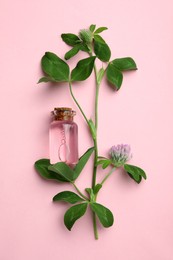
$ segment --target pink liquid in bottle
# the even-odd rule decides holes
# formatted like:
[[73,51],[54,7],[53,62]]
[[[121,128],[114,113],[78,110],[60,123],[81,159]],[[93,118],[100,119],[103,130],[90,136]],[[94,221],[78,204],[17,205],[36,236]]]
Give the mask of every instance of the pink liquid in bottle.
[[53,116],[53,120],[50,125],[49,135],[50,157],[50,164],[54,164],[58,162],[64,162],[70,166],[73,167],[77,164],[78,160],[78,128],[77,123],[73,122],[73,118],[76,113],[70,108],[55,108],[53,112],[52,111]]

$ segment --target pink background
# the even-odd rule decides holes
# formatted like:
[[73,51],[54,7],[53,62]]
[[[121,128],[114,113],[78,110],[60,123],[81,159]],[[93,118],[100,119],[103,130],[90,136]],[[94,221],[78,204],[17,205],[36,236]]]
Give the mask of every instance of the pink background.
[[[173,62],[172,1],[164,0],[139,1],[133,0],[80,1],[32,0],[28,1],[18,0],[1,0],[0,7],[0,34],[1,39],[0,46],[1,67],[0,86],[1,133],[0,137],[1,157],[0,192],[0,260],[38,260],[73,259],[146,260],[173,260],[173,209],[172,205],[173,189],[172,159],[173,149],[173,119],[172,115],[173,101],[173,87],[172,66]],[[45,181],[38,176],[33,167],[34,162],[39,158],[48,157],[48,137],[49,113],[54,106],[70,106],[77,110],[76,121],[79,127],[79,149],[81,154],[92,145],[85,123],[70,96],[68,86],[62,83],[59,87],[53,87],[48,84],[35,84],[41,76],[40,60],[45,51],[52,51],[62,57],[69,48],[61,41],[60,34],[67,32],[78,33],[79,29],[85,28],[93,23],[102,26],[106,26],[110,29],[102,34],[110,46],[113,58],[129,56],[133,57],[137,63],[139,71],[124,74],[124,83],[121,90],[116,93],[103,81],[100,91],[99,111],[100,115],[99,126],[99,154],[106,155],[109,149],[113,144],[124,143],[130,143],[133,151],[133,158],[130,163],[141,166],[147,172],[148,180],[138,185],[128,178],[121,172],[117,172],[105,183],[105,187],[99,194],[98,201],[111,209],[115,217],[114,226],[109,229],[99,228],[100,240],[94,241],[90,211],[78,222],[70,233],[63,225],[63,215],[68,206],[64,204],[55,204],[51,202],[53,196],[60,191],[67,189],[72,190],[68,185]],[[88,81],[77,84],[73,89],[88,117],[92,116],[94,93],[93,76]],[[90,187],[92,160],[77,181],[78,186],[82,189]],[[81,54],[68,63],[73,69],[78,59],[87,55]],[[100,171],[98,180],[102,178],[106,172]]]

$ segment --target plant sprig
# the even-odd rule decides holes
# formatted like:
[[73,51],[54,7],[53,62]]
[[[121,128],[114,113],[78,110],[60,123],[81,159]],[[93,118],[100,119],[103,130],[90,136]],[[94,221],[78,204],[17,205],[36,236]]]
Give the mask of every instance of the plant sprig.
[[[125,173],[136,182],[140,183],[142,178],[146,179],[146,174],[141,168],[126,163],[130,158],[130,148],[126,145],[112,146],[109,158],[99,156],[97,140],[98,122],[98,102],[100,86],[104,76],[109,84],[115,90],[119,90],[123,82],[123,71],[138,70],[135,61],[130,57],[119,58],[111,59],[111,49],[100,34],[109,28],[103,27],[96,28],[96,25],[92,24],[89,28],[81,30],[78,35],[71,33],[64,33],[60,36],[64,42],[72,48],[64,55],[64,60],[52,52],[46,52],[41,60],[41,65],[44,75],[37,83],[48,82],[52,82],[57,83],[64,82],[68,83],[71,96],[81,113],[88,126],[93,142],[93,147],[88,149],[80,158],[75,168],[71,169],[68,165],[63,162],[58,162],[55,164],[51,165],[49,159],[41,159],[35,162],[35,167],[37,171],[43,178],[60,182],[67,182],[73,186],[77,193],[70,191],[64,191],[57,194],[52,198],[54,202],[63,201],[74,205],[67,210],[64,216],[64,223],[68,230],[71,230],[75,222],[84,215],[89,206],[93,213],[93,223],[95,239],[98,239],[97,222],[97,218],[104,227],[109,227],[113,225],[114,219],[112,212],[106,207],[96,202],[99,191],[102,189],[104,183],[118,167],[123,167]],[[87,118],[83,109],[73,94],[73,89],[72,85],[77,81],[83,81],[90,77],[94,69],[96,86],[95,91],[95,103],[94,120]],[[94,156],[92,180],[92,188],[86,188],[84,193],[77,187],[75,182],[83,170],[86,164],[94,151]],[[88,57],[78,61],[75,67],[71,71],[67,61],[82,51],[87,53]],[[112,168],[105,176],[101,182],[97,184],[97,168],[100,164],[104,171],[108,166]],[[96,59],[105,64],[100,68],[96,68]]]

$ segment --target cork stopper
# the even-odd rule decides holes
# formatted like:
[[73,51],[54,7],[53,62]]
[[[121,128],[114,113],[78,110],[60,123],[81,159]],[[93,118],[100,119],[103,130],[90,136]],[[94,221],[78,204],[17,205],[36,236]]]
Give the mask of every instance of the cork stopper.
[[59,107],[58,108],[54,108],[54,109],[51,113],[54,121],[55,120],[69,120],[73,121],[73,117],[77,114],[76,113],[73,109],[72,111],[72,108],[64,107]]

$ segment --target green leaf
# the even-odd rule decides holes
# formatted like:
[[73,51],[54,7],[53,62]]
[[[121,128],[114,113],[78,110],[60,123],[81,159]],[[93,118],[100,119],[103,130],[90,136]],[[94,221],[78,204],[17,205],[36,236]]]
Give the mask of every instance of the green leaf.
[[105,40],[99,35],[94,35],[94,40],[104,44],[106,44]]
[[100,221],[103,226],[107,228],[108,227],[112,226],[114,221],[114,218],[112,212],[107,208],[100,204],[96,203],[91,203],[90,205],[93,212],[96,214]]
[[64,58],[67,60],[71,58],[76,55],[79,51],[80,49],[78,45],[77,45],[75,46],[71,49],[71,50],[66,53]]
[[46,52],[44,56],[42,58],[41,63],[43,71],[56,81],[56,82],[69,81],[69,66],[61,59],[55,54],[50,52]]
[[102,164],[102,168],[105,169],[106,168],[112,163],[110,159],[105,158],[105,159],[98,160],[96,164],[97,165],[98,165]]
[[136,166],[128,164],[125,164],[124,167],[124,169],[131,173],[131,174],[136,173],[140,175],[145,179],[147,179],[146,172],[145,174],[144,170]]
[[123,79],[123,75],[121,71],[116,68],[112,63],[109,63],[109,64],[106,71],[106,75],[109,82],[118,90],[119,90],[122,84]]
[[109,29],[106,27],[99,27],[95,32],[95,34],[101,33],[103,31]]
[[126,172],[127,172],[130,177],[138,183],[140,183],[142,179],[142,176],[145,180],[147,177],[145,173],[144,170],[143,170],[140,168],[139,167],[127,164],[124,164],[124,168]]
[[101,61],[108,62],[111,56],[111,52],[109,46],[104,42],[100,40],[102,39],[101,36],[99,40],[97,35],[97,38],[95,35],[94,38],[94,51],[96,55]]
[[115,67],[121,71],[133,70],[137,70],[137,67],[135,61],[130,57],[127,57],[123,58],[115,59],[112,61],[111,62]]
[[90,195],[92,194],[90,193],[94,193],[93,192],[92,188],[85,188],[85,191]]
[[81,51],[89,52],[90,50],[86,44],[82,42],[82,44],[81,42],[78,46]]
[[106,157],[102,156],[98,156],[98,159],[108,159]]
[[88,122],[89,123],[90,131],[92,135],[93,140],[97,139],[96,138],[96,129],[94,124],[91,118]]
[[66,163],[62,162],[59,162],[55,164],[49,166],[48,169],[52,171],[57,173],[66,179],[67,181],[72,182],[75,180],[75,173]]
[[95,196],[97,194],[102,187],[102,184],[98,184],[100,183],[96,184],[96,185],[93,192],[94,192]]
[[71,231],[71,229],[76,221],[77,220],[82,217],[85,213],[87,208],[87,203],[83,203],[81,204],[80,204],[73,206],[67,210],[64,216],[64,223],[68,230]]
[[98,160],[96,164],[97,165],[103,164],[106,160],[107,161],[106,157],[105,159]]
[[71,50],[66,53],[64,58],[67,60],[75,56],[80,50],[82,51],[89,52],[89,49],[85,43],[79,43],[81,44],[76,44]]
[[81,42],[80,38],[76,35],[71,33],[67,33],[65,34],[61,34],[61,37],[63,41],[67,44],[71,46],[74,46],[80,42]]
[[140,175],[134,175],[133,173],[133,175],[128,172],[127,173],[129,176],[131,178],[136,182],[139,184],[141,182],[142,178]]
[[95,201],[95,196],[92,188],[86,188],[85,191],[89,194],[90,198],[90,201]]
[[104,160],[106,161],[102,164],[102,168],[105,169],[112,163],[111,160]]
[[77,164],[74,169],[75,175],[74,174],[74,179],[76,179],[82,171],[89,159],[91,155],[95,148],[93,147],[92,147],[88,149],[80,158]]
[[85,201],[75,193],[70,191],[64,191],[59,193],[53,197],[53,201],[63,201],[68,202],[72,204],[74,204],[78,202]]
[[105,70],[102,68],[98,71],[97,78],[97,82],[100,86],[100,84],[103,78]]
[[94,24],[90,25],[89,29],[91,32],[95,32],[94,31],[96,27],[96,25],[92,25]]
[[39,83],[46,82],[44,83],[49,82],[56,82],[53,78],[49,77],[43,77],[39,79],[38,83]]
[[68,182],[67,181],[65,178],[58,174],[48,169],[48,168],[51,164],[50,165],[50,160],[48,159],[41,159],[35,162],[35,168],[40,175],[42,177],[46,179],[53,180],[64,182]]
[[94,62],[96,57],[94,56],[91,57],[83,59],[78,62],[76,67],[72,70],[71,76],[71,80],[74,81],[82,81],[87,79],[90,75],[92,71],[94,66]]

